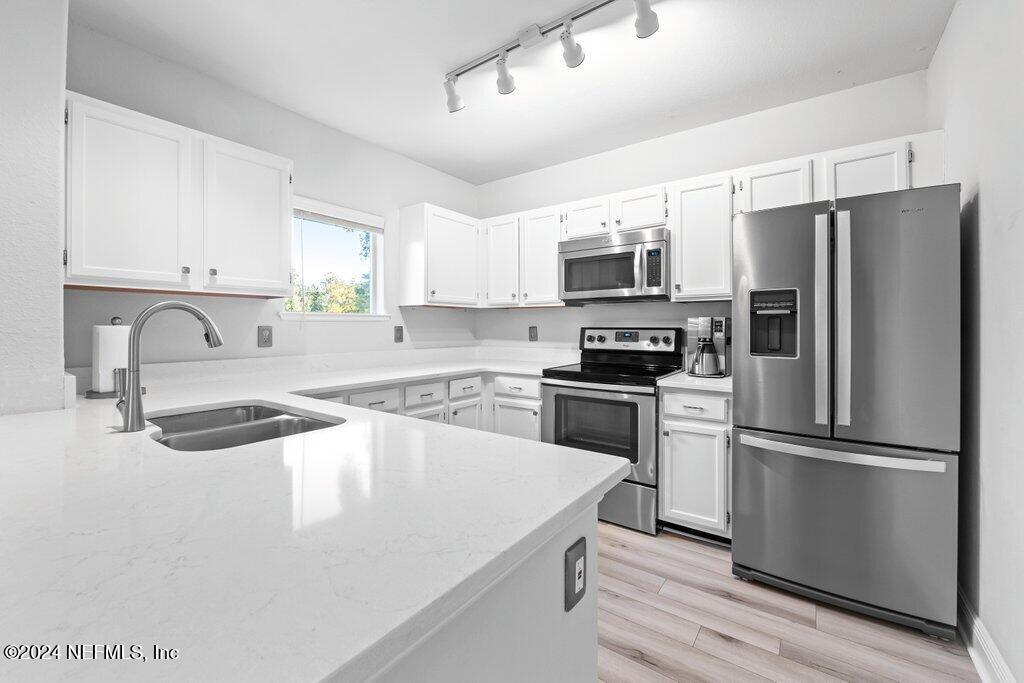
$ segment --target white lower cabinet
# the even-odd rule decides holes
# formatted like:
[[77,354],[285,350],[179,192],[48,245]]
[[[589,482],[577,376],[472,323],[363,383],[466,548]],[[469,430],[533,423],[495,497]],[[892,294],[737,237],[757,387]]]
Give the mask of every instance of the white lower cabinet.
[[481,397],[455,402],[451,402],[449,406],[448,424],[473,429],[481,429],[483,425],[483,402]]
[[503,434],[536,441],[540,440],[541,401],[507,398],[496,396],[494,400],[494,431]]
[[729,426],[705,425],[666,419],[662,425],[659,484],[659,519],[725,537],[730,535],[728,492],[729,488]]
[[405,416],[433,422],[442,423],[446,423],[446,410],[444,404],[416,410],[406,411]]

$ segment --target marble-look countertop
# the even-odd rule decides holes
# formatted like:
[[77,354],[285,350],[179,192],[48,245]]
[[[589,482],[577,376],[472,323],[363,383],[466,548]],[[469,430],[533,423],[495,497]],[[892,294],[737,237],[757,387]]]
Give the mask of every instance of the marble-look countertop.
[[682,372],[658,379],[658,387],[728,393],[732,393],[732,377],[695,377]]
[[[120,433],[113,400],[78,400],[77,409],[0,417],[0,629],[6,644],[117,644],[141,646],[149,661],[0,661],[1,679],[253,679],[317,680],[330,675],[362,680],[391,661],[474,598],[618,482],[629,470],[620,458],[366,410],[295,395],[293,391],[486,372],[538,374],[543,363],[475,360],[371,369],[224,378],[201,382],[153,385],[144,399],[147,414],[250,403],[284,406],[303,415],[343,418],[346,423],[320,431],[218,451],[179,453],[153,441],[154,426],[133,434]],[[152,646],[177,649],[176,661],[152,661]]]

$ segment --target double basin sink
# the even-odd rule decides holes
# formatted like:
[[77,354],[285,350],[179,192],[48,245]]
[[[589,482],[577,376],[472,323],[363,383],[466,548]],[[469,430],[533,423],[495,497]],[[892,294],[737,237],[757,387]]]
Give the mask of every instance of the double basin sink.
[[147,420],[161,428],[161,433],[154,437],[156,441],[172,449],[180,451],[204,451],[228,448],[314,431],[342,424],[345,420],[341,418],[314,418],[291,413],[279,408],[259,405],[244,405],[231,407],[181,413],[149,418]]

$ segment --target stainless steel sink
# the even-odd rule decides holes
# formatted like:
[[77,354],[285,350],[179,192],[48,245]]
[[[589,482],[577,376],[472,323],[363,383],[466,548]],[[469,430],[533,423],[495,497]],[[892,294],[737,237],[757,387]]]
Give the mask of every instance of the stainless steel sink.
[[150,418],[150,422],[161,428],[160,435],[154,437],[156,441],[174,450],[187,451],[201,451],[227,448],[328,428],[345,422],[342,418],[325,419],[308,417],[290,413],[278,408],[256,405],[245,405],[233,407],[183,413]]

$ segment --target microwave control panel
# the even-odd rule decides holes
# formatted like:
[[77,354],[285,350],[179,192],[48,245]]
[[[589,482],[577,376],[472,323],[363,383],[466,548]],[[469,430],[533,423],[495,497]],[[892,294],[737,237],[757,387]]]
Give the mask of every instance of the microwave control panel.
[[678,328],[582,328],[581,333],[580,350],[680,353],[683,341],[682,331]]
[[646,265],[645,286],[649,288],[658,288],[662,287],[662,248],[653,248],[646,251]]

